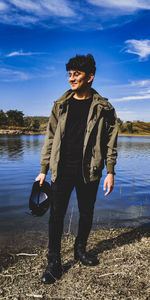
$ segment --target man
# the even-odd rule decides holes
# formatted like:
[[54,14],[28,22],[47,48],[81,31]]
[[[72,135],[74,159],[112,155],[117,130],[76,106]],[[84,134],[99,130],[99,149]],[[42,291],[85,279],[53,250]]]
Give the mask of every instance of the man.
[[105,195],[107,195],[112,191],[114,184],[114,166],[116,162],[117,131],[118,131],[116,115],[114,109],[110,103],[93,89],[91,87],[95,74],[96,68],[93,56],[89,54],[88,56],[81,55],[71,58],[66,65],[66,69],[69,73],[69,81],[71,88],[60,98],[54,103],[48,125],[44,144],[41,155],[41,170],[36,179],[42,184],[50,167],[51,173],[51,184],[53,196],[50,215],[49,226],[49,242],[48,265],[42,277],[42,283],[51,283],[60,278],[62,274],[61,259],[60,255],[61,245],[61,238],[63,231],[64,218],[72,190],[75,186],[77,196],[79,212],[79,222],[78,231],[74,247],[74,256],[75,260],[80,260],[85,266],[93,266],[99,263],[96,257],[91,257],[86,251],[87,240],[91,229],[93,217],[94,206],[99,183],[104,165],[104,160],[107,168],[107,175],[104,182]]

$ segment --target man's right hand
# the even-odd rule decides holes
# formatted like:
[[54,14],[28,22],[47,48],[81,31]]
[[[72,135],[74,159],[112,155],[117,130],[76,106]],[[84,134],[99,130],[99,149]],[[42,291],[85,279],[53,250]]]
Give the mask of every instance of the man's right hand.
[[35,179],[35,181],[41,181],[39,183],[41,187],[46,177],[46,174],[42,173],[40,173]]

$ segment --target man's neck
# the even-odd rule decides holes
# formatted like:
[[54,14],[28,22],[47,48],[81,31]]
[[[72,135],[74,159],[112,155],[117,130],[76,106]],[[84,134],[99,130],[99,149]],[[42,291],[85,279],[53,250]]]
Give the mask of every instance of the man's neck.
[[85,91],[76,91],[74,95],[74,98],[79,99],[89,99],[91,97],[92,93],[91,87],[90,89],[88,89]]

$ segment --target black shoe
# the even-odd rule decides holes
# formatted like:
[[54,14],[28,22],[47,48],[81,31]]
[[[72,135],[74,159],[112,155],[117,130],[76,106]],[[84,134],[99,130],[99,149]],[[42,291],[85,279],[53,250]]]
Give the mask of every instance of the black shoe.
[[88,266],[95,266],[99,264],[99,259],[98,261],[97,257],[92,256],[85,251],[85,247],[82,246],[84,245],[79,245],[81,244],[77,245],[76,245],[74,249],[74,259],[77,261],[81,261],[83,265]]
[[43,274],[41,279],[42,283],[47,284],[51,284],[55,282],[57,280],[61,278],[62,274],[62,269],[60,256],[58,257],[59,256],[54,256],[50,257],[50,255],[48,259],[48,264]]

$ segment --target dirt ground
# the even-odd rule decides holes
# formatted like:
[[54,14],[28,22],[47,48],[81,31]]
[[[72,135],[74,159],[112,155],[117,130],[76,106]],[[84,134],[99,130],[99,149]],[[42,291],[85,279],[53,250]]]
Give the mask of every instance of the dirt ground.
[[14,243],[5,249],[1,250],[1,257],[0,261],[1,265],[0,282],[0,299],[27,300],[37,299],[68,300],[88,299],[93,300],[107,300],[111,299],[116,300],[121,299],[146,300],[150,299],[150,229],[138,228],[115,228],[110,229],[101,229],[91,232],[88,243],[87,250],[97,256],[100,262],[99,266],[93,267],[86,267],[79,263],[75,263],[73,257],[73,246],[75,237],[72,235],[64,235],[62,242],[62,251],[63,277],[52,285],[43,285],[40,279],[47,263],[46,255],[47,253],[47,243],[44,234],[39,236],[35,247],[33,247],[34,241],[37,237],[37,232],[26,232],[22,238],[22,247],[19,246],[14,248]]

